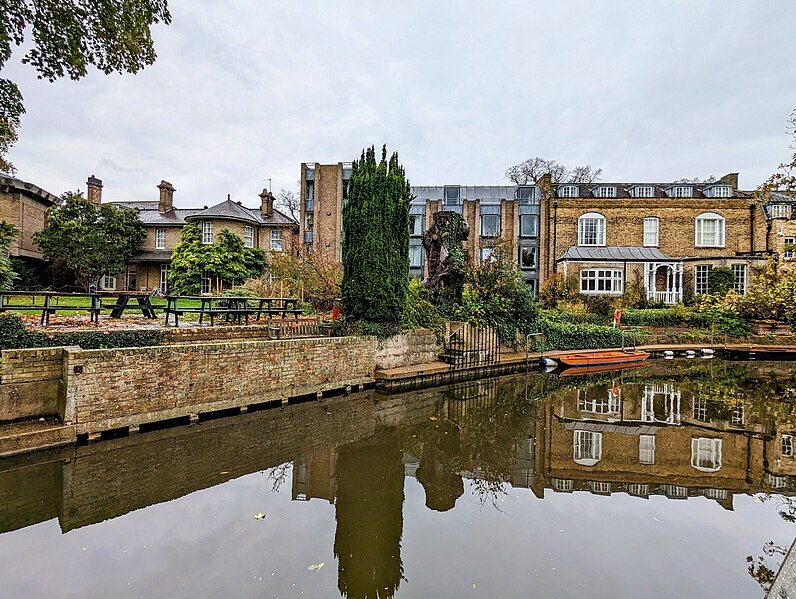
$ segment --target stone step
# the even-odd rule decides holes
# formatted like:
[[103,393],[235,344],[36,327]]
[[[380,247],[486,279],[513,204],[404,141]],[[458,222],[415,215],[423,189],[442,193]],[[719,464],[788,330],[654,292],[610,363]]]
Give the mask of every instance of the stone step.
[[0,424],[0,456],[6,456],[33,450],[76,443],[76,430],[74,426],[61,424],[56,418],[50,417],[42,421],[38,420]]

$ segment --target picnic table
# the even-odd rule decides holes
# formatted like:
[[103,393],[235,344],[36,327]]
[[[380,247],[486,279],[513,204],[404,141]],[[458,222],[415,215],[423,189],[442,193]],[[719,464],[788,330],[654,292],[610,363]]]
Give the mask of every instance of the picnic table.
[[116,298],[116,303],[111,307],[110,318],[120,318],[127,308],[131,300],[136,300],[137,306],[145,318],[152,319],[156,319],[155,306],[151,303],[152,294],[147,292],[118,291],[120,292],[97,292],[101,299],[110,298]]
[[[45,326],[49,325],[49,316],[59,311],[89,311],[91,322],[98,322],[102,309],[100,296],[96,293],[70,293],[50,291],[16,291],[0,290],[0,312],[9,311],[41,311],[40,325]],[[61,304],[59,300],[68,298],[87,300],[81,305]]]
[[[170,315],[174,315],[174,326],[179,326],[179,317],[187,313],[199,314],[199,324],[203,324],[205,316],[209,318],[211,327],[214,325],[216,317],[220,317],[229,322],[240,324],[243,318],[248,325],[250,316],[255,316],[258,321],[262,315],[266,315],[270,322],[273,316],[281,315],[284,319],[287,315],[293,315],[296,319],[303,312],[298,306],[299,298],[285,298],[238,296],[178,296],[166,295],[167,304],[164,310],[165,314],[165,324],[169,325]],[[180,301],[198,302],[200,306],[179,306]]]

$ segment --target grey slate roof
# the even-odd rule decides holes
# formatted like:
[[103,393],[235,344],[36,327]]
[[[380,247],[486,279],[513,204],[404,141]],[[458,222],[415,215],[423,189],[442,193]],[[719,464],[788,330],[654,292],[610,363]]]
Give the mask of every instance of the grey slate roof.
[[411,193],[416,196],[416,201],[435,200],[442,200],[445,187],[460,187],[460,199],[500,202],[500,200],[514,200],[517,187],[513,185],[507,186],[461,186],[453,185],[449,186],[441,185],[434,185],[430,186],[411,186]]
[[564,255],[557,261],[619,261],[642,262],[669,262],[678,260],[667,255],[656,248],[640,247],[584,247],[572,246],[565,251]]
[[152,251],[142,252],[136,255],[132,262],[166,262],[171,259],[172,251],[170,250],[156,250]]
[[23,181],[4,172],[0,172],[0,186],[6,186],[10,187],[14,190],[39,200],[48,205],[58,204],[61,200],[59,197],[31,183]]
[[116,206],[134,209],[138,211],[138,215],[142,222],[148,225],[181,226],[193,219],[226,219],[252,223],[260,225],[298,225],[295,221],[275,208],[269,215],[263,216],[259,209],[248,208],[230,200],[225,201],[207,208],[174,208],[170,211],[165,213],[158,212],[158,201],[133,201],[111,202]]

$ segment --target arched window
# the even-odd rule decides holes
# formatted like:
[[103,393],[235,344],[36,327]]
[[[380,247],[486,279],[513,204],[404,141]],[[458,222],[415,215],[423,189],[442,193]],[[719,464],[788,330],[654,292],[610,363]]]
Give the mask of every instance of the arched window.
[[583,246],[605,246],[605,216],[595,212],[590,212],[579,217],[578,222],[578,245]]
[[578,464],[586,466],[593,466],[599,462],[601,458],[602,433],[592,431],[580,430],[575,430],[573,436],[573,459]]
[[716,213],[706,212],[697,216],[695,223],[695,246],[700,247],[725,247],[725,219],[721,215]]
[[703,472],[714,472],[719,470],[722,465],[722,440],[711,438],[692,438],[691,442],[692,456],[691,465],[696,469]]

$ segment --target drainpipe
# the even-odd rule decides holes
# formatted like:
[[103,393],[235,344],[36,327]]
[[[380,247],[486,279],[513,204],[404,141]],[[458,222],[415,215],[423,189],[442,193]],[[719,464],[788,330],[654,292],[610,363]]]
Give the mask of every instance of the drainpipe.
[[558,203],[556,199],[553,204],[554,211],[553,220],[553,250],[552,254],[553,264],[553,273],[555,274],[557,271],[557,213]]
[[755,249],[754,238],[755,216],[755,204],[753,203],[749,205],[749,215],[750,229],[749,234],[750,250],[750,254],[754,253]]

